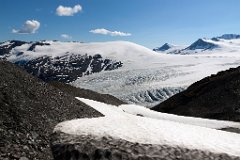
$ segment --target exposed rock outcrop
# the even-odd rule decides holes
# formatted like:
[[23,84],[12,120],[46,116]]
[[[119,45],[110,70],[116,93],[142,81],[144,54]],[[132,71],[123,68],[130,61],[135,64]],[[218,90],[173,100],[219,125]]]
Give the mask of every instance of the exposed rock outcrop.
[[69,52],[69,55],[67,55],[59,57],[51,57],[45,56],[31,60],[26,62],[21,60],[14,63],[21,65],[24,69],[25,67],[26,71],[39,78],[43,80],[48,82],[49,81],[70,82],[74,81],[79,77],[86,75],[103,71],[108,71],[112,70],[117,69],[122,66],[122,62],[118,61],[114,61],[109,59],[103,59],[101,55],[97,54],[93,56],[89,55],[76,55],[72,54],[72,56]]

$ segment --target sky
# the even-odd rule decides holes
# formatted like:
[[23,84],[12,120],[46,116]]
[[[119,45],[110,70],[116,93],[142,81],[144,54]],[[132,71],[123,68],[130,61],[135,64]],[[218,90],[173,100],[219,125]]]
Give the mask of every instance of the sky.
[[240,4],[240,0],[0,0],[0,41],[12,40],[13,39],[29,41],[41,40],[45,39],[50,40],[91,42],[106,41],[111,41],[120,40],[129,41],[151,48],[158,47],[167,42],[173,44],[188,45],[198,39],[205,37],[209,38],[227,33],[240,34],[240,14],[239,10]]

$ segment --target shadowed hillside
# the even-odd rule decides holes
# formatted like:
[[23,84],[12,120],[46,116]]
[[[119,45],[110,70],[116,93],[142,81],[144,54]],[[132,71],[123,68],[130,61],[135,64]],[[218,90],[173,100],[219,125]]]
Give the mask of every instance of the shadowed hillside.
[[101,114],[83,103],[75,99],[74,96],[67,94],[58,89],[51,86],[36,78],[12,64],[4,61],[0,61],[0,129],[0,159],[8,158],[13,159],[25,158],[32,159],[53,159],[49,145],[49,137],[55,125],[60,122],[76,118],[93,117],[101,116]]
[[153,110],[163,112],[175,114],[188,116],[209,118],[216,119],[236,121],[240,121],[240,67],[232,69],[225,71],[219,72],[218,74],[207,77],[193,84],[186,90],[180,93],[175,95],[167,100],[152,108]]

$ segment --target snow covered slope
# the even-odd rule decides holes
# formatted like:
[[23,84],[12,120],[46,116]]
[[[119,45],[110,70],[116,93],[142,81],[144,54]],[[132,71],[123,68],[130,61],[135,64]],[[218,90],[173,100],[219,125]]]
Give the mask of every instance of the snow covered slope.
[[139,106],[125,105],[118,107],[82,98],[77,98],[81,101],[87,104],[102,113],[105,117],[87,119],[79,119],[62,122],[57,125],[54,130],[56,132],[61,132],[72,135],[85,136],[91,135],[100,139],[104,137],[111,137],[114,139],[120,139],[135,143],[165,145],[176,147],[199,150],[216,153],[224,153],[233,156],[240,156],[240,134],[233,133],[217,130],[216,129],[229,127],[240,128],[240,123],[211,120],[181,117],[177,116],[160,113],[157,113],[146,108]]
[[166,43],[160,47],[154,48],[153,51],[162,53],[173,54],[179,54],[181,50],[187,47],[188,46],[180,45],[175,45],[167,43]]
[[50,81],[55,80],[63,82],[70,83],[75,86],[113,95],[124,101],[145,105],[150,107],[159,103],[169,97],[181,91],[191,84],[207,76],[229,68],[238,66],[240,61],[240,39],[235,39],[231,40],[219,39],[217,40],[206,40],[221,47],[210,50],[199,51],[195,50],[191,50],[191,54],[159,54],[145,47],[129,42],[119,41],[95,43],[63,42],[55,41],[23,42],[9,41],[0,45],[0,57],[8,60],[14,63],[21,65],[29,72],[46,81]]
[[191,84],[205,77],[218,72],[218,71],[225,70],[231,67],[237,67],[240,63],[240,53],[228,54],[230,53],[219,54],[215,54],[193,55],[166,55],[160,54],[152,56],[151,61],[147,60],[142,62],[138,61],[143,66],[133,67],[129,67],[132,65],[126,65],[123,60],[123,67],[116,70],[106,72],[102,72],[79,78],[79,79],[71,83],[73,86],[78,86],[103,93],[111,94],[121,99],[131,103],[135,103],[145,105],[150,107],[156,104],[181,91]]

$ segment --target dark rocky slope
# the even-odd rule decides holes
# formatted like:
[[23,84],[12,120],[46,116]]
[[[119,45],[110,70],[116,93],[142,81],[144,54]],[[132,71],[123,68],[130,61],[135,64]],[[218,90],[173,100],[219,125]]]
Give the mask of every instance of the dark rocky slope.
[[90,99],[101,102],[118,106],[118,105],[125,104],[127,104],[126,103],[122,101],[111,95],[107,94],[101,94],[90,90],[79,88],[77,88],[68,84],[63,83],[55,81],[51,82],[48,82],[52,85],[57,88],[58,88],[64,92],[70,94],[75,97],[79,97],[83,98]]
[[236,121],[240,122],[240,67],[232,69],[225,71],[219,72],[218,74],[207,77],[193,84],[186,90],[180,93],[175,95],[167,100],[156,106],[152,108],[153,110],[163,112],[186,116],[201,117],[208,118],[225,120]]
[[37,159],[45,160],[52,159],[52,155],[49,143],[49,136],[52,132],[55,125],[60,122],[76,118],[93,117],[102,116],[101,114],[83,103],[75,99],[74,96],[67,94],[47,84],[42,81],[37,79],[23,70],[8,62],[0,61],[0,135],[0,159],[19,159],[21,156],[23,160],[32,159],[30,160]]

